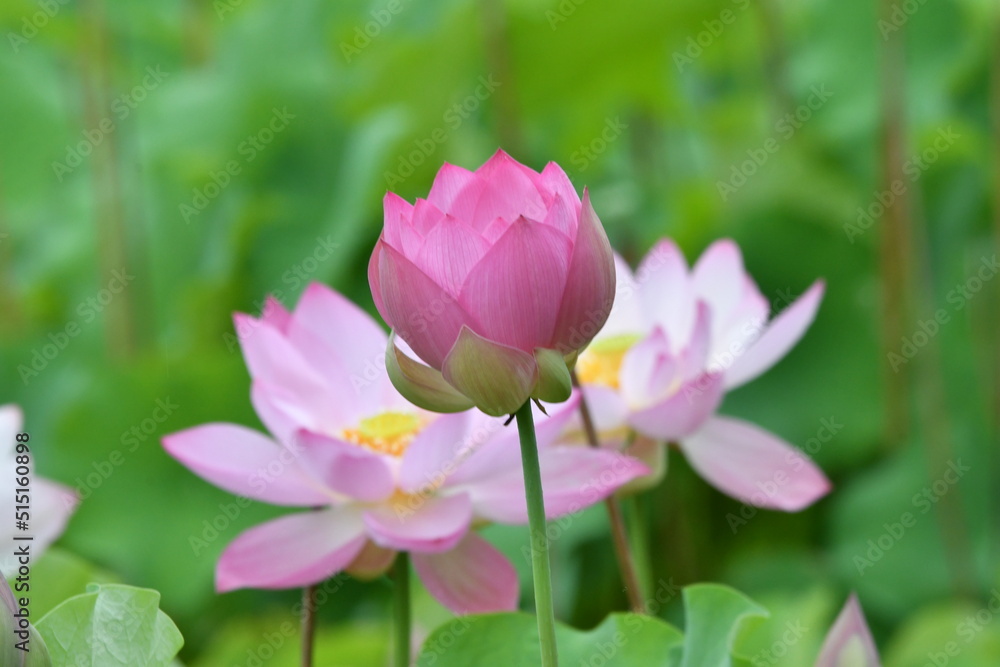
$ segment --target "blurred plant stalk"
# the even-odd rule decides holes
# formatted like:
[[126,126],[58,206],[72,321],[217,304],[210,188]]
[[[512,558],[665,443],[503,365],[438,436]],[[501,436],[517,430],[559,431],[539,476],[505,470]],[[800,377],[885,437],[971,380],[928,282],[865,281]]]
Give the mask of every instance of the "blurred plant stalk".
[[302,602],[303,606],[302,616],[301,667],[312,667],[313,661],[315,630],[316,602],[316,597],[317,585],[312,585],[303,589],[303,598]]
[[[110,133],[93,148],[92,167],[95,223],[97,228],[99,268],[102,278],[115,270],[129,267],[124,213],[122,181],[118,163],[118,134]],[[81,7],[86,27],[80,38],[81,63],[84,99],[84,126],[88,128],[98,127],[110,114],[107,92],[113,75],[110,54],[105,0],[84,0]],[[135,325],[130,290],[123,290],[107,307],[106,337],[109,354],[112,358],[127,359],[135,352]]]
[[[909,187],[886,207],[881,227],[881,276],[883,300],[883,358],[905,337],[916,318],[915,313],[931,309],[935,292],[926,231],[911,191]],[[930,339],[920,358],[914,364],[892,369],[885,363],[887,446],[893,449],[899,448],[916,433],[922,442],[929,479],[935,479],[954,460],[951,421],[947,408],[939,338]],[[881,58],[882,98],[882,187],[891,191],[897,183],[905,182],[906,144],[906,55],[905,28],[904,24],[882,40]],[[953,589],[971,595],[975,589],[975,567],[967,525],[958,493],[950,493],[941,497],[935,513]],[[880,0],[880,18],[892,24],[892,13],[897,9],[895,0]],[[910,405],[917,407],[915,418]]]
[[[608,514],[614,547],[625,591],[632,611],[641,614],[646,612],[642,583],[639,576],[624,517],[619,500],[613,493],[604,500]],[[572,374],[573,385],[581,392],[580,413],[589,447],[600,448],[600,443],[587,400],[580,387],[575,370]]]

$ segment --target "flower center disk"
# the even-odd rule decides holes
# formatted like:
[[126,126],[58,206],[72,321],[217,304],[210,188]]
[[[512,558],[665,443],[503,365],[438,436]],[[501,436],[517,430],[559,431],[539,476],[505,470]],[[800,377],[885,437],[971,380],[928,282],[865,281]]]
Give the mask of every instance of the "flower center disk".
[[623,334],[593,342],[580,356],[577,363],[577,373],[580,383],[586,385],[600,385],[619,390],[620,382],[620,372],[624,357],[632,346],[640,340],[641,336],[633,334]]
[[341,436],[348,441],[375,452],[398,457],[403,455],[410,444],[423,425],[421,419],[415,414],[396,412],[387,412],[367,418],[362,419],[357,428],[346,429]]

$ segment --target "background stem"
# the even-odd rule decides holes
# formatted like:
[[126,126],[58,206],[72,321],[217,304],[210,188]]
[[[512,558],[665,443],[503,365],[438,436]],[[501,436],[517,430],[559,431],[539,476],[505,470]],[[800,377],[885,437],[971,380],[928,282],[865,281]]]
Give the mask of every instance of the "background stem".
[[529,523],[536,611],[541,649],[542,667],[554,667],[558,664],[555,634],[555,622],[551,580],[551,572],[548,539],[546,533],[546,520],[539,461],[530,399],[516,413],[521,449]]
[[410,667],[410,638],[411,618],[409,572],[409,558],[407,553],[400,551],[395,561],[393,573],[395,594],[394,615],[395,663],[396,667]]
[[313,663],[313,653],[315,630],[316,600],[316,595],[317,585],[312,585],[303,589],[303,594],[302,603],[303,607],[302,616],[301,663],[302,667],[312,667]]
[[[605,504],[609,517],[613,542],[625,591],[632,611],[636,613],[645,613],[645,600],[640,579],[639,579],[622,511],[618,500],[614,494],[605,499]],[[592,448],[600,448],[600,443],[587,401],[581,390],[580,413],[588,443]],[[574,371],[572,375],[573,383],[579,389],[579,382]]]

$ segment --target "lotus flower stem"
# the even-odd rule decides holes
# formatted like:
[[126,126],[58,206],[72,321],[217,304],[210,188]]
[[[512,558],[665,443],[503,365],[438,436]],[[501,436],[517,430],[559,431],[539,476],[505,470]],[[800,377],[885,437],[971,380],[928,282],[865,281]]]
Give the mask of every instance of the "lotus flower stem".
[[[612,538],[624,586],[632,611],[636,613],[645,613],[645,605],[641,582],[638,575],[634,557],[630,544],[622,510],[618,500],[613,494],[604,499],[611,527]],[[588,443],[592,448],[600,448],[600,443],[586,397],[581,391],[580,413]],[[572,375],[574,385],[580,387],[574,371]]]
[[303,589],[302,612],[301,667],[312,667],[313,663],[313,652],[315,632],[316,600],[317,585],[312,585]]
[[393,570],[394,586],[394,627],[395,649],[394,666],[399,667],[410,667],[411,625],[410,592],[409,573],[409,558],[407,552],[400,552],[396,558]]
[[541,647],[541,667],[556,667],[558,663],[555,635],[555,624],[548,539],[546,532],[546,521],[539,460],[530,399],[515,413],[519,432],[529,523],[536,613]]

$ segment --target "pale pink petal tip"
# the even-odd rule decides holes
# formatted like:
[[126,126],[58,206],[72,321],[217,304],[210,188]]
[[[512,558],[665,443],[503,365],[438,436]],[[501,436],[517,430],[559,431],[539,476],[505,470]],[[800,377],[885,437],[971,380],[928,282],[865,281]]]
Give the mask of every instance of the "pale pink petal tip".
[[880,660],[875,643],[856,595],[852,593],[836,620],[825,640],[815,667],[880,667]]

